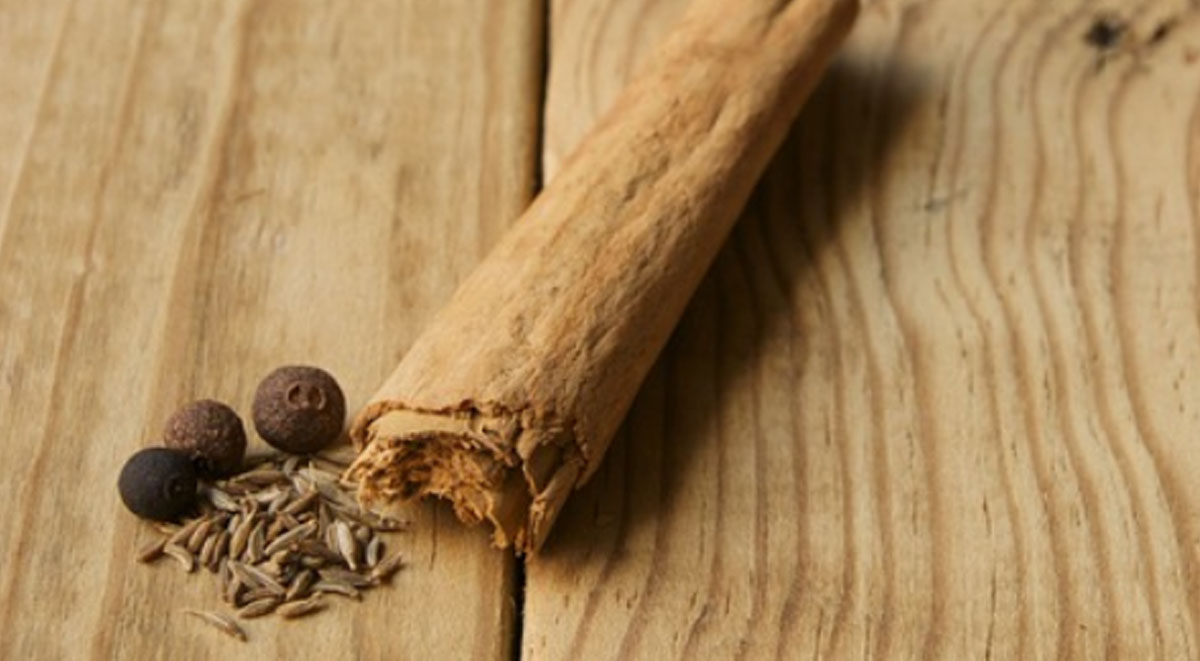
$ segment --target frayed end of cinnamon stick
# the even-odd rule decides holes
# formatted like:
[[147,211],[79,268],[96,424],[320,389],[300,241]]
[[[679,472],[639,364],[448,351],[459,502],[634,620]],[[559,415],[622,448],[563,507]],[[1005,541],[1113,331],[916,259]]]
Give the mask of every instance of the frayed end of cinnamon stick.
[[583,471],[584,462],[573,434],[561,426],[530,421],[520,414],[493,407],[482,408],[469,403],[454,409],[438,411],[417,411],[396,403],[383,403],[363,412],[350,434],[360,454],[348,470],[348,477],[359,484],[358,498],[365,505],[377,508],[429,495],[449,500],[459,520],[472,525],[487,521],[492,525],[494,545],[501,548],[512,547],[523,553],[534,553],[542,546],[559,512]]

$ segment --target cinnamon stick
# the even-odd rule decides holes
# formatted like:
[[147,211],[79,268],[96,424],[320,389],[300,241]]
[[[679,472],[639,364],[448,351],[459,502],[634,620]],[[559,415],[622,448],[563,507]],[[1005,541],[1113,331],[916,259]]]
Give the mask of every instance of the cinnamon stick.
[[546,188],[438,314],[352,425],[351,438],[360,453],[349,472],[363,501],[377,506],[427,494],[449,499],[464,523],[492,522],[495,544],[533,552],[541,546],[569,494],[593,475],[637,391],[768,162],[857,15],[857,0],[698,0]]

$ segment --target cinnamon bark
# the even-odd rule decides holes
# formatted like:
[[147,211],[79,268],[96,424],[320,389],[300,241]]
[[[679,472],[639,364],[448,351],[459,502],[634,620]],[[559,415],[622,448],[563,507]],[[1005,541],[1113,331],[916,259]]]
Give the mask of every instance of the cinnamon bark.
[[427,493],[449,499],[464,523],[492,522],[495,544],[533,552],[541,546],[569,494],[593,474],[644,378],[745,203],[753,187],[856,16],[857,0],[698,0],[546,188],[442,309],[352,425],[351,437],[360,454],[349,471],[363,501],[376,507]]

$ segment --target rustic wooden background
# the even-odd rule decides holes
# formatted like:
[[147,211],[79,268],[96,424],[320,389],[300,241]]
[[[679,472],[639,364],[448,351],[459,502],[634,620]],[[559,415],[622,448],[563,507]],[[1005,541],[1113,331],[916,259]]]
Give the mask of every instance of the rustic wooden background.
[[113,484],[124,457],[155,436],[169,410],[189,398],[212,395],[246,410],[257,379],[281,362],[315,362],[337,374],[355,405],[383,378],[428,318],[554,170],[687,0],[361,1],[0,0],[0,559],[0,658],[641,659],[746,658],[1198,658],[1200,650],[1200,10],[1187,0],[868,0],[850,44],[808,107],[645,386],[602,472],[571,501],[543,556],[523,567],[433,503],[413,508],[417,527],[400,542],[411,561],[394,586],[301,623],[249,622],[250,643],[237,643],[179,614],[179,607],[219,605],[211,581],[131,561],[148,530],[121,509]]

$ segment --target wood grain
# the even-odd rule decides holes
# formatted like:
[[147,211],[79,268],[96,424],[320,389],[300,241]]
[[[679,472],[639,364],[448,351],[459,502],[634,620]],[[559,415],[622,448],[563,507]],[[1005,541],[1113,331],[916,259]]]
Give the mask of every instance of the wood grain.
[[[1200,652],[1198,390],[1200,239],[1200,104],[1200,17],[1186,2],[1166,0],[1114,4],[978,1],[969,3],[868,1],[848,51],[802,117],[641,394],[600,475],[570,501],[541,559],[529,565],[522,650],[527,658],[1195,658]],[[685,2],[553,1],[544,159],[551,172]],[[1111,44],[1086,37],[1100,21],[1118,28]]]
[[338,375],[353,405],[360,404],[432,311],[528,200],[534,184],[543,15],[533,2],[480,7],[471,2],[256,2],[167,3],[124,0],[110,3],[0,2],[0,298],[0,419],[6,423],[0,448],[0,559],[0,658],[508,658],[512,633],[512,561],[434,505],[414,509],[415,530],[397,543],[411,562],[394,587],[300,623],[259,620],[246,624],[251,643],[234,642],[182,615],[180,608],[218,605],[213,578],[183,575],[171,566],[144,568],[131,560],[148,531],[121,508],[114,487],[119,466],[133,449],[153,440],[170,409],[198,395],[225,399],[246,413],[256,380],[281,362],[311,362]]
[[[653,373],[595,481],[572,499],[542,558],[529,566],[521,649],[528,658],[1194,658],[1200,654],[1200,375],[1200,18],[1185,0],[1111,2],[871,0],[849,48],[796,127]],[[175,608],[216,603],[209,584],[168,567],[142,568],[131,561],[145,534],[121,509],[111,485],[125,456],[153,436],[170,408],[194,395],[223,397],[244,410],[257,377],[282,361],[314,361],[339,375],[355,406],[385,376],[429,316],[527,202],[534,182],[542,19],[538,3],[394,2],[23,2],[0,0],[0,463],[0,658],[505,658],[513,633],[511,563],[439,507],[420,507],[398,587],[292,627],[256,620],[244,646],[190,621]],[[557,0],[553,5],[542,167],[550,174],[687,0]],[[1103,16],[1128,25],[1106,49],[1083,38]]]

